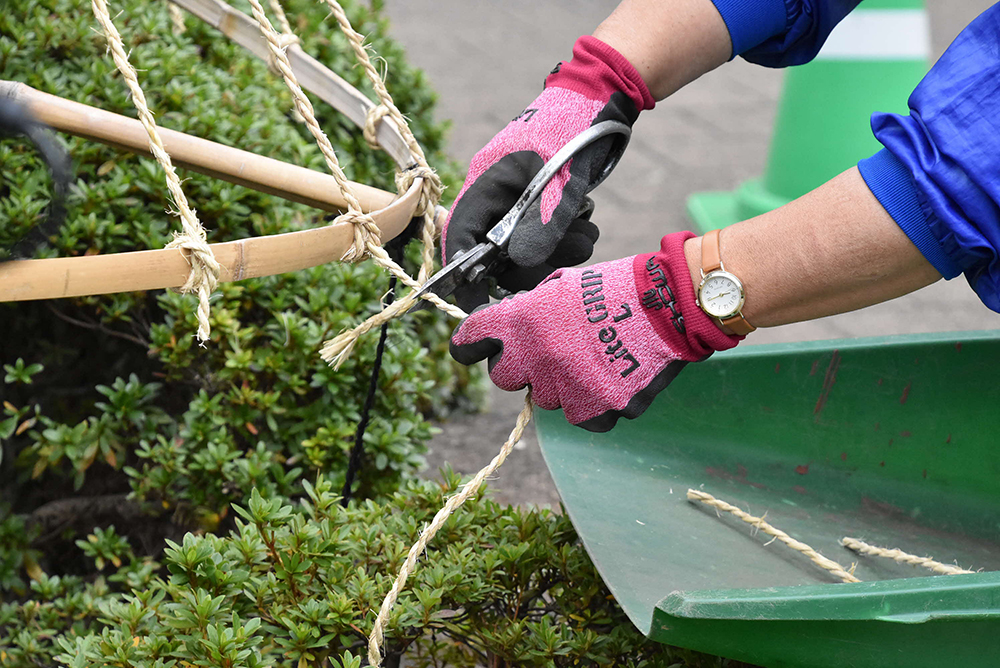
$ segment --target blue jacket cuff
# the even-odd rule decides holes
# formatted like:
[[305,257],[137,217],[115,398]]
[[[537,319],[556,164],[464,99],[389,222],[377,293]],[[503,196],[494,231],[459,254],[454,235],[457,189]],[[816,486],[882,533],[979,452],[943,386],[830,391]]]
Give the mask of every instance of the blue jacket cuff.
[[871,191],[890,215],[923,255],[945,279],[950,279],[960,275],[960,271],[931,232],[912,177],[905,165],[887,149],[883,149],[874,155],[857,163],[860,173]]
[[712,0],[723,19],[730,34],[733,50],[731,57],[733,58],[757,46],[773,36],[783,33],[787,27],[787,15],[785,0]]

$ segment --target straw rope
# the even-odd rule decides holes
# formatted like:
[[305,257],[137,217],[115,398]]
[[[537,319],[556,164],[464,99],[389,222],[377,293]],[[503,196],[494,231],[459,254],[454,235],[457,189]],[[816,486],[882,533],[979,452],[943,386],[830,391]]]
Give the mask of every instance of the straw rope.
[[169,14],[173,28],[174,34],[179,35],[183,34],[186,30],[185,19],[184,14],[182,9],[168,0],[164,0],[167,2]]
[[514,427],[500,451],[487,466],[478,472],[474,478],[464,485],[458,494],[448,499],[445,505],[435,516],[430,524],[422,532],[416,543],[410,549],[406,559],[380,609],[369,638],[369,665],[378,667],[381,663],[380,645],[389,616],[399,594],[416,565],[416,561],[427,545],[451,514],[467,500],[475,494],[484,480],[499,468],[521,438],[526,427],[532,417],[532,405],[530,389],[526,394],[523,408],[518,417]]
[[[363,211],[340,165],[330,141],[317,122],[313,106],[298,83],[285,52],[291,45],[278,34],[266,16],[259,0],[249,0],[253,14],[265,38],[276,65],[293,97],[296,109],[303,118],[306,125],[316,141],[331,173],[334,177],[348,206],[348,210],[333,222],[350,222],[354,227],[354,244],[341,260],[350,262],[359,261],[367,255],[379,266],[388,271],[413,290],[422,287],[390,258],[380,244],[379,230],[371,216]],[[436,295],[428,294],[421,296],[443,310],[448,310],[450,306]]]
[[283,34],[295,36],[286,14],[279,0],[269,0],[269,4],[277,19]]
[[209,299],[218,282],[220,266],[206,240],[206,233],[184,194],[168,153],[164,146],[134,69],[128,60],[121,36],[112,22],[105,0],[92,0],[92,6],[95,16],[102,27],[117,68],[122,75],[129,89],[140,120],[148,134],[152,153],[164,171],[168,190],[180,216],[183,232],[175,234],[175,239],[166,247],[183,249],[191,266],[191,272],[180,291],[184,293],[197,292],[199,302],[197,311],[198,327],[197,338],[204,343],[210,336],[209,311]]
[[730,504],[702,491],[690,489],[687,492],[687,500],[700,502],[712,507],[732,514],[744,522],[751,525],[808,557],[813,563],[837,576],[845,582],[859,582],[861,581],[839,564],[822,555],[811,547],[791,537],[786,533],[776,528],[761,518],[753,516]]
[[[338,370],[342,364],[351,354],[358,339],[368,332],[379,327],[383,324],[402,315],[416,302],[415,291],[411,291],[362,323],[354,328],[343,332],[323,345],[320,351],[321,358]],[[448,314],[461,319],[468,315],[458,307],[445,303]]]
[[[348,204],[348,211],[336,220],[348,220],[355,225],[355,245],[343,259],[351,261],[367,255],[409,287],[411,291],[356,327],[325,343],[321,351],[322,358],[337,367],[350,355],[359,336],[405,313],[417,301],[416,292],[428,279],[433,268],[436,233],[435,208],[442,192],[440,180],[427,163],[423,152],[385,87],[384,82],[371,63],[360,34],[353,30],[343,10],[335,0],[326,0],[363,65],[380,101],[367,115],[365,126],[366,141],[374,142],[378,123],[387,115],[395,122],[414,159],[414,165],[397,173],[396,182],[401,193],[407,191],[417,177],[422,179],[421,199],[415,212],[424,218],[421,233],[423,245],[421,266],[416,281],[390,259],[379,244],[377,229],[373,232],[370,217],[362,211],[347,182],[328,139],[319,127],[311,104],[298,84],[290,66],[285,50],[293,45],[291,29],[278,0],[269,0],[285,33],[279,36],[266,17],[258,0],[250,0],[252,12],[268,44],[275,68],[283,77],[295,101],[296,108],[316,140]],[[514,428],[496,457],[440,509],[412,547],[376,617],[369,640],[369,664],[378,667],[381,663],[380,647],[389,616],[401,591],[428,543],[452,513],[479,490],[484,480],[499,468],[521,438],[532,415],[530,390]],[[459,318],[467,317],[465,312],[432,294],[420,295],[446,313]]]
[[968,574],[976,572],[958,567],[941,563],[929,557],[919,557],[895,548],[885,548],[874,546],[857,539],[849,537],[845,537],[839,542],[845,547],[860,554],[868,556],[876,556],[891,559],[902,564],[926,568],[936,573],[944,575]]
[[365,46],[363,36],[354,30],[343,9],[337,0],[324,0],[336,19],[342,31],[348,39],[355,54],[381,103],[369,111],[365,126],[365,136],[369,143],[374,144],[376,126],[386,115],[393,120],[422,173],[409,174],[399,185],[404,192],[412,183],[413,179],[419,177],[424,178],[423,185],[425,197],[422,202],[422,208],[418,208],[418,213],[424,213],[433,207],[440,199],[442,188],[440,180],[429,166],[424,153],[387,89],[383,78],[375,68]]

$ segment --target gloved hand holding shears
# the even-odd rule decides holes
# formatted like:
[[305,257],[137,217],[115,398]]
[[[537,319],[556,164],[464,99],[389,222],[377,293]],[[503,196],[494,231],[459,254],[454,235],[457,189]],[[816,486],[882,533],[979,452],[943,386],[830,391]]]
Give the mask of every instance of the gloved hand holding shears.
[[[578,202],[613,169],[631,134],[631,123],[600,118],[596,120],[565,141],[533,174],[522,192],[517,181],[493,181],[478,192],[513,193],[513,205],[502,211],[499,201],[483,203],[490,216],[474,220],[476,226],[488,225],[477,243],[446,254],[450,262],[421,289],[442,296],[454,293],[462,306],[481,305],[458,328],[452,337],[452,355],[466,365],[488,358],[491,377],[500,388],[512,391],[531,385],[535,402],[545,409],[564,408],[568,420],[593,431],[610,430],[620,417],[637,417],[689,361],[697,361],[736,344],[740,337],[728,337],[695,305],[694,292],[682,244],[692,233],[665,236],[661,252],[580,269],[551,271],[556,264],[576,264],[591,255],[593,239],[579,218],[554,218],[568,196]],[[539,287],[486,307],[492,279],[502,288]],[[451,213],[450,225],[466,225],[460,198]],[[546,223],[546,195],[562,196]],[[573,165],[586,164],[585,178],[573,174]],[[500,161],[493,174],[509,176]],[[467,185],[462,196],[475,192]],[[582,234],[590,244],[573,238]],[[526,256],[535,264],[520,264]]]
[[[445,265],[485,240],[487,232],[513,208],[533,177],[568,141],[599,122],[613,120],[630,128],[641,110],[653,108],[654,101],[640,75],[625,57],[598,39],[587,36],[577,40],[571,61],[560,64],[546,79],[545,91],[472,159],[467,179],[451,210],[442,234],[442,251]],[[598,232],[589,219],[592,208],[586,196],[618,161],[625,146],[620,136],[608,136],[585,146],[551,180],[512,233],[506,251],[511,261],[502,273],[493,275],[502,289],[514,291],[532,288],[556,268],[578,264],[590,258]],[[462,286],[454,293],[460,306],[467,311],[489,300],[486,281]]]

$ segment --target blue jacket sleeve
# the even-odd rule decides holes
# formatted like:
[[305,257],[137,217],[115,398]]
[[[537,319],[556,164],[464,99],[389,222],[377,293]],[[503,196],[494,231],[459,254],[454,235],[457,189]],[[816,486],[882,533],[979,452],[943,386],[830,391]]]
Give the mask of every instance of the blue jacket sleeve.
[[814,58],[835,26],[862,1],[860,0],[712,0],[729,30],[733,47],[732,56],[742,55],[748,61],[770,67],[781,67],[806,63]]
[[909,97],[910,115],[874,113],[871,123],[876,137],[886,148],[858,165],[869,188],[915,245],[946,279],[964,272],[972,288],[989,308],[1000,313],[1000,2],[984,12],[962,32]]

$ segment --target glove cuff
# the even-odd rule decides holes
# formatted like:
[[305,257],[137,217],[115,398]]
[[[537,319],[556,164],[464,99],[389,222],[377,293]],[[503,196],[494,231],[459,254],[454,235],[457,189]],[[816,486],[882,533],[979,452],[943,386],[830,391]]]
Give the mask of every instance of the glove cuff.
[[672,348],[681,353],[682,358],[691,361],[698,361],[706,358],[714,352],[733,348],[746,337],[725,334],[712,319],[697,306],[695,292],[684,250],[684,241],[697,236],[688,230],[664,236],[661,241],[660,252],[636,256],[633,262],[634,278],[641,305],[657,333]]
[[591,98],[607,102],[615,92],[624,93],[634,104],[637,112],[654,108],[655,102],[646,84],[634,66],[616,50],[593,36],[582,36],[575,42],[572,60],[560,62],[545,81],[545,88],[556,87],[569,89]]

